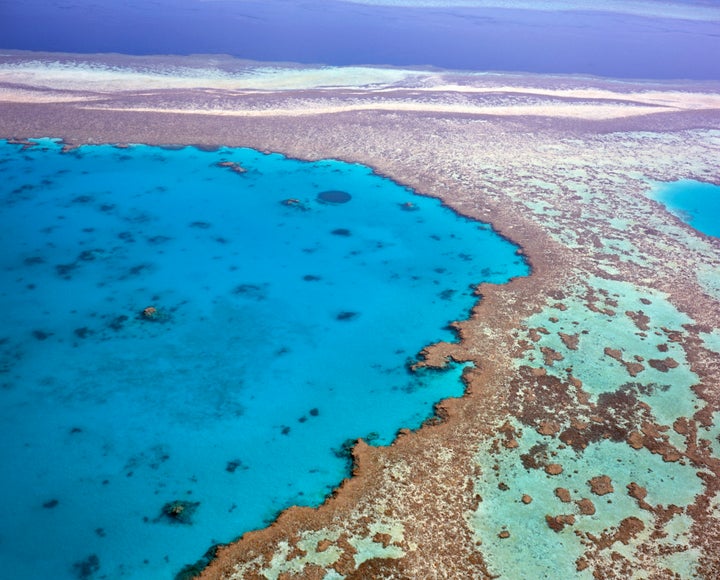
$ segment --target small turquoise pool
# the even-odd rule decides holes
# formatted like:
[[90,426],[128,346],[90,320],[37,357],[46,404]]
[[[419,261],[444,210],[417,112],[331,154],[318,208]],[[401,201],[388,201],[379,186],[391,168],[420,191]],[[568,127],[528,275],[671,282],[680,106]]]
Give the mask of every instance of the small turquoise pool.
[[681,180],[681,181],[656,184],[651,193],[651,197],[666,206],[672,213],[697,230],[714,237],[720,237],[720,186],[691,180]]

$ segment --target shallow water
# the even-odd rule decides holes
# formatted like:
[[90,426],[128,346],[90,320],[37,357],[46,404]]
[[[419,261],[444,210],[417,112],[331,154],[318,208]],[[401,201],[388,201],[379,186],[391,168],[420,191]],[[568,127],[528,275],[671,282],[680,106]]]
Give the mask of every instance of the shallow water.
[[[292,504],[318,505],[349,471],[344,441],[362,437],[379,444],[390,443],[399,427],[418,428],[441,398],[462,394],[461,367],[411,374],[406,366],[427,343],[454,338],[446,323],[466,316],[475,299],[471,286],[483,281],[502,282],[528,271],[513,246],[483,224],[461,218],[435,200],[423,198],[364,167],[330,160],[308,163],[246,149],[203,151],[193,148],[87,146],[62,154],[59,144],[46,140],[27,150],[0,141],[0,310],[4,313],[0,341],[0,428],[4,516],[0,522],[0,567],[8,578],[170,578],[215,542],[227,542],[243,532],[269,523],[279,511]],[[163,505],[187,501],[178,517],[163,516]]]
[[697,230],[714,237],[720,237],[720,186],[691,180],[681,180],[681,181],[656,184],[651,193],[652,197],[667,207],[669,211]]

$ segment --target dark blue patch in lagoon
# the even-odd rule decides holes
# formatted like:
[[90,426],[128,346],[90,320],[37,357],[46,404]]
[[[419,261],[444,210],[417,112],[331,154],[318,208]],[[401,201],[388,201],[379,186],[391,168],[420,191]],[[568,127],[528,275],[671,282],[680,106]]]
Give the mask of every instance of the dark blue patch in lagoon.
[[707,235],[720,238],[720,186],[712,184],[688,180],[683,180],[675,182],[656,184],[651,193],[652,197],[667,207],[669,211],[697,230]]
[[[215,543],[261,526],[290,504],[317,505],[348,473],[346,459],[334,453],[348,438],[368,437],[380,444],[390,443],[399,427],[416,428],[431,414],[435,401],[462,393],[461,365],[442,372],[408,373],[406,356],[437,340],[454,340],[446,323],[466,316],[476,299],[470,287],[484,280],[501,283],[529,271],[510,244],[479,223],[461,218],[435,200],[417,196],[366,167],[327,160],[311,164],[242,148],[208,152],[189,147],[171,151],[135,145],[119,156],[112,146],[84,146],[78,155],[61,154],[59,145],[45,141],[27,151],[0,141],[0,158],[9,160],[0,190],[0,301],[5,327],[0,349],[7,388],[0,391],[0,461],[10,476],[0,481],[5,508],[0,523],[0,561],[6,577],[68,579],[83,573],[140,579],[168,578]],[[169,501],[197,507],[186,525],[169,525],[157,518]],[[319,191],[352,191],[352,204],[328,205],[314,201]],[[291,212],[280,202],[293,194],[308,200],[307,211]],[[38,185],[48,175],[58,175],[50,186],[28,188],[19,202],[12,192],[22,184]],[[338,221],[352,228],[352,237],[338,238],[327,233]],[[219,160],[233,160],[249,170],[242,175],[216,166]],[[411,199],[418,213],[396,209]],[[49,497],[60,500],[52,509],[43,509]],[[92,198],[92,203],[69,203],[80,196]],[[442,268],[442,287],[433,283]],[[147,312],[163,317],[159,325]]]
[[317,197],[318,201],[325,203],[334,204],[343,204],[349,202],[352,197],[348,192],[337,190],[330,190],[328,191],[324,191],[319,193]]
[[85,53],[168,54],[229,54],[240,58],[267,61],[353,65],[432,66],[480,71],[520,71],[542,73],[587,74],[621,78],[688,79],[720,79],[720,59],[709,57],[720,53],[720,36],[717,22],[639,16],[601,11],[554,11],[459,7],[400,8],[388,6],[372,6],[329,0],[294,2],[283,0],[263,0],[200,2],[193,0],[124,1],[110,0],[0,0],[0,44],[1,48]]

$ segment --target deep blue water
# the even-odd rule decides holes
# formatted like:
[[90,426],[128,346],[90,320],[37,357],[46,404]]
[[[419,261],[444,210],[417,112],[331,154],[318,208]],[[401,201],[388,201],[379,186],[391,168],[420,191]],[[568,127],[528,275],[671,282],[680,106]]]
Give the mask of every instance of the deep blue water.
[[586,74],[623,78],[687,79],[720,79],[720,23],[597,12],[567,11],[558,12],[477,8],[397,8],[359,5],[331,0],[251,0],[245,1],[141,0],[0,0],[0,48],[92,53],[163,54],[223,53],[252,60],[346,65],[355,64],[434,66],[454,69]]
[[691,180],[683,180],[675,182],[656,184],[651,193],[652,197],[666,206],[671,212],[696,229],[708,235],[720,238],[720,186]]
[[[192,148],[86,146],[63,155],[59,145],[47,140],[28,150],[0,141],[0,450],[3,516],[0,520],[0,570],[5,578],[127,578],[155,580],[169,578],[212,545],[268,523],[290,504],[317,505],[350,472],[343,442],[360,437],[379,444],[390,443],[399,427],[417,428],[432,412],[435,401],[463,393],[460,364],[443,371],[410,372],[407,366],[427,343],[455,338],[445,325],[466,316],[475,299],[471,286],[485,280],[500,283],[529,271],[512,246],[483,224],[459,217],[436,200],[421,197],[364,167],[330,160],[308,163],[246,149],[199,150]],[[163,505],[173,501],[199,502],[188,524],[162,515]],[[245,174],[217,164],[225,160],[241,163]],[[156,308],[154,317],[142,315],[146,307]]]

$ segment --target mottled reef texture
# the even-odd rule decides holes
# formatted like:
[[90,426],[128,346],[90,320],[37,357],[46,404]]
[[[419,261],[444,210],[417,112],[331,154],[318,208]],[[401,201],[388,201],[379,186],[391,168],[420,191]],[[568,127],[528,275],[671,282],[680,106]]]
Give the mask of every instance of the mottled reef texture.
[[[122,90],[102,77],[90,91],[91,71],[76,75],[78,86],[42,83],[43,73],[22,76],[18,71],[24,57],[0,59],[0,138],[61,137],[71,146],[91,142],[251,146],[305,159],[336,158],[366,164],[425,195],[437,196],[460,213],[491,223],[502,235],[521,245],[533,274],[501,286],[481,285],[471,319],[456,323],[461,342],[427,347],[423,365],[440,366],[450,359],[475,363],[466,373],[467,395],[438,405],[437,418],[415,433],[404,433],[387,449],[356,445],[354,473],[320,509],[289,509],[272,525],[220,550],[201,578],[597,578],[719,578],[720,567],[720,241],[695,232],[646,196],[650,182],[685,178],[720,183],[720,86],[635,84],[588,79],[467,75],[420,72],[389,82],[342,88],[303,87],[251,90],[210,79],[177,87]],[[168,66],[167,59],[146,66]]]

